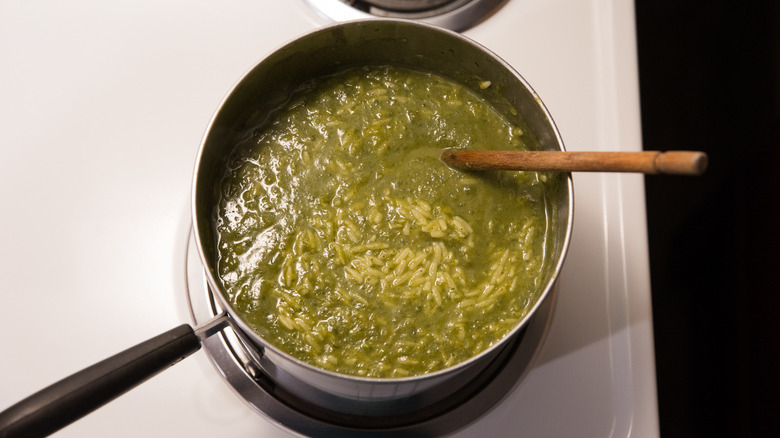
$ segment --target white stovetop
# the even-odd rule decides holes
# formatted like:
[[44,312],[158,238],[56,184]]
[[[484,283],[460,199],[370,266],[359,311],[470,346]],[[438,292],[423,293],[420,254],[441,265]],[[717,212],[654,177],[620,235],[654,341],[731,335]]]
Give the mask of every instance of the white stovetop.
[[[300,0],[280,1],[33,1],[0,1],[0,271],[3,328],[0,332],[0,410],[64,376],[188,320],[184,298],[184,253],[187,234],[190,180],[198,145],[211,115],[234,82],[262,57],[292,38],[325,23]],[[559,285],[558,303],[548,338],[527,377],[487,416],[457,435],[465,437],[502,436],[557,437],[658,436],[643,180],[639,175],[576,175],[574,240]],[[639,150],[641,144],[633,6],[630,0],[509,0],[493,17],[465,33],[503,57],[530,82],[551,110],[569,150]],[[202,351],[104,407],[58,433],[61,437],[265,436],[280,437],[289,435],[246,407],[218,377]]]

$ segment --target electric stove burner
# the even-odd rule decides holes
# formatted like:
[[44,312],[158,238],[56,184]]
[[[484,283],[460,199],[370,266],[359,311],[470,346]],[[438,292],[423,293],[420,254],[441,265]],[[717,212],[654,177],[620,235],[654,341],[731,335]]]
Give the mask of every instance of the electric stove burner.
[[[254,347],[240,331],[227,328],[203,342],[203,348],[220,374],[241,398],[255,410],[279,426],[295,433],[311,436],[319,435],[356,436],[371,432],[386,436],[407,436],[411,435],[436,436],[452,433],[475,421],[487,412],[512,390],[528,369],[547,332],[555,296],[553,292],[538,309],[536,314],[514,342],[507,346],[480,375],[448,398],[403,415],[361,416],[340,413],[295,396],[271,380],[259,367]],[[209,288],[197,252],[194,237],[191,233],[187,246],[186,283],[191,316],[196,326],[212,319],[222,311]]]
[[464,30],[472,26],[496,10],[505,0],[305,0],[313,9],[329,20],[340,21],[372,17],[399,18],[423,21],[435,25],[457,31]]
[[455,3],[457,0],[363,0],[362,3],[392,11],[423,11],[436,9],[450,3]]

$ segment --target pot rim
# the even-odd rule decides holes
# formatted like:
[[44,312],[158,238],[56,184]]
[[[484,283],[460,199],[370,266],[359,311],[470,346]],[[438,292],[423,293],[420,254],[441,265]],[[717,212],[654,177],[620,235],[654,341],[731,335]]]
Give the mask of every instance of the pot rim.
[[461,371],[490,354],[494,353],[526,326],[543,301],[547,299],[559,276],[569,249],[573,229],[574,201],[573,182],[571,172],[566,173],[566,184],[568,192],[568,211],[565,236],[561,248],[561,253],[550,273],[550,277],[536,301],[519,323],[499,340],[474,356],[443,369],[428,373],[404,377],[366,377],[334,372],[303,361],[283,351],[262,337],[249,326],[233,308],[223,294],[223,290],[212,269],[213,264],[206,256],[199,231],[203,226],[210,226],[207,220],[205,225],[198,220],[197,207],[197,184],[205,147],[219,115],[236,90],[253,71],[282,49],[317,34],[343,27],[357,26],[372,23],[387,23],[402,26],[415,26],[446,34],[476,48],[494,59],[522,85],[534,97],[542,112],[546,117],[560,150],[566,150],[559,131],[548,109],[534,89],[509,63],[485,46],[470,38],[456,32],[425,23],[393,18],[365,18],[334,23],[311,30],[289,40],[270,51],[241,75],[225,95],[214,112],[207,126],[200,143],[193,173],[191,196],[191,213],[196,245],[200,260],[203,265],[208,284],[222,307],[227,313],[231,326],[236,326],[254,342],[263,354],[266,348],[302,367],[331,377],[360,382],[380,384],[385,383],[407,383],[425,380]]

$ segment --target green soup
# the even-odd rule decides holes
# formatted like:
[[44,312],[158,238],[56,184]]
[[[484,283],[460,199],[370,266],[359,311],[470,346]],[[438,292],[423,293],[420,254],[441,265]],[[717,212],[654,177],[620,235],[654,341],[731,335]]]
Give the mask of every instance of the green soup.
[[248,139],[234,148],[220,183],[221,198],[214,214],[218,240],[218,272],[233,307],[257,333],[281,350],[307,363],[340,373],[371,377],[403,377],[433,372],[465,361],[502,339],[527,314],[541,293],[549,258],[557,175],[533,172],[494,172],[468,173],[448,168],[437,159],[442,148],[499,149],[538,149],[537,142],[466,87],[435,75],[394,67],[359,68],[306,83]]

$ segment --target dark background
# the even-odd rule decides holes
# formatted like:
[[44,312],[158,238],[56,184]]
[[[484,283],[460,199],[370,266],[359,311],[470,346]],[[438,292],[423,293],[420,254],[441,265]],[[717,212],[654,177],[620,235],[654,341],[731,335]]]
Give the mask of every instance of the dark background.
[[777,226],[780,222],[780,45],[780,1],[732,1],[636,0],[642,122],[644,148],[650,150],[690,149],[708,152],[710,167],[703,177],[646,176],[646,189],[660,423],[662,437],[780,436],[780,263]]

